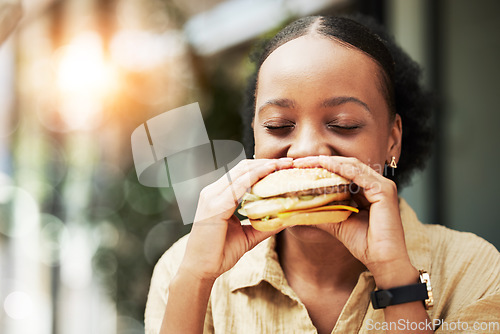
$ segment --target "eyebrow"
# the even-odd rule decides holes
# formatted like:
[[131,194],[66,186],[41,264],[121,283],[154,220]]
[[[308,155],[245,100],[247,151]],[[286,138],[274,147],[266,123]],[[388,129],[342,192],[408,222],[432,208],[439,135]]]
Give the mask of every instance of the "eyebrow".
[[266,101],[263,105],[259,107],[258,112],[262,111],[264,109],[269,106],[276,106],[289,109],[293,109],[295,108],[295,104],[293,100],[285,98],[281,98],[277,99],[273,99]]
[[321,106],[325,108],[338,106],[343,104],[352,102],[357,104],[361,106],[369,112],[371,112],[371,111],[367,104],[359,99],[355,97],[349,96],[338,96],[340,97],[335,97],[327,99],[322,102]]
[[[336,97],[328,98],[319,105],[324,108],[335,107],[347,103],[355,103],[361,106],[370,113],[371,111],[367,104],[361,100],[355,97],[351,96],[340,96]],[[278,99],[271,99],[267,101],[261,106],[258,108],[258,113],[269,106],[276,106],[289,109],[295,109],[295,103],[293,100],[285,98],[280,98]]]

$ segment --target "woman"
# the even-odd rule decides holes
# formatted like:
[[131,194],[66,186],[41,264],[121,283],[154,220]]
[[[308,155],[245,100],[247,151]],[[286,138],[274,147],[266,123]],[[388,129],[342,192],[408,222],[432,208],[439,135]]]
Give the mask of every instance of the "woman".
[[[496,322],[500,313],[499,253],[493,246],[473,235],[451,231],[439,226],[423,226],[404,200],[399,200],[396,185],[407,180],[412,170],[422,166],[428,145],[428,129],[425,125],[425,96],[416,82],[415,69],[401,51],[357,23],[345,18],[309,17],[292,23],[269,42],[258,60],[257,75],[250,100],[255,159],[244,160],[229,172],[230,185],[225,177],[202,190],[192,232],[167,251],[155,268],[146,311],[146,332],[179,333],[319,333],[388,332],[430,333],[434,330],[471,332],[474,322]],[[291,227],[281,231],[261,232],[241,223],[234,214],[238,200],[251,185],[273,171],[292,167],[322,167],[339,174],[352,181],[361,189],[354,197],[360,211],[341,223]],[[431,273],[435,308],[427,310],[421,298],[398,302],[376,310],[370,301],[370,293],[375,290],[398,292],[394,288],[416,285],[421,269]],[[398,172],[384,177],[381,166],[398,163]]]

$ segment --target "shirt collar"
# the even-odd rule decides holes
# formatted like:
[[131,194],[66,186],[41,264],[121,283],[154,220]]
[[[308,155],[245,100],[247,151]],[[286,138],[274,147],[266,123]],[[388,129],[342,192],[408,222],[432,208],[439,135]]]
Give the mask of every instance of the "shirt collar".
[[[263,281],[266,281],[277,289],[287,294],[294,295],[287,283],[282,269],[279,263],[276,248],[276,236],[272,236],[262,242],[253,249],[245,254],[229,272],[229,285],[231,292],[243,288],[256,286]],[[429,270],[431,249],[428,235],[425,231],[424,225],[420,223],[415,213],[405,200],[400,198],[399,204],[402,221],[405,234],[405,240],[411,262],[418,269],[424,269]]]
[[229,282],[231,291],[238,289],[257,285],[264,280],[279,289],[279,287],[283,286],[286,280],[283,272],[278,260],[278,256],[276,250],[276,236],[274,235],[265,240],[259,244],[252,250],[246,253],[231,270],[230,275],[230,282]]

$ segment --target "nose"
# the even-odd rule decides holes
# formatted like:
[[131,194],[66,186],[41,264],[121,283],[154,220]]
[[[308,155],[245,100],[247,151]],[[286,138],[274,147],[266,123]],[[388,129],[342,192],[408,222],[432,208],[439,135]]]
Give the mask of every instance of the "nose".
[[305,126],[296,130],[295,135],[288,149],[287,153],[287,157],[296,158],[319,155],[334,155],[333,149],[325,136],[321,133],[322,131],[311,126]]

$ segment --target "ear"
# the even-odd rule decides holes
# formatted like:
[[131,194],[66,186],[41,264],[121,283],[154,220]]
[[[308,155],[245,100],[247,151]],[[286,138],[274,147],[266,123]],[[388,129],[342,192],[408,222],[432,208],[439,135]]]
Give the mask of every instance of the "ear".
[[400,115],[396,114],[392,123],[390,133],[388,144],[387,154],[386,161],[390,161],[394,155],[396,158],[396,162],[398,162],[400,157],[401,152],[402,134],[403,129],[402,128],[402,121]]

